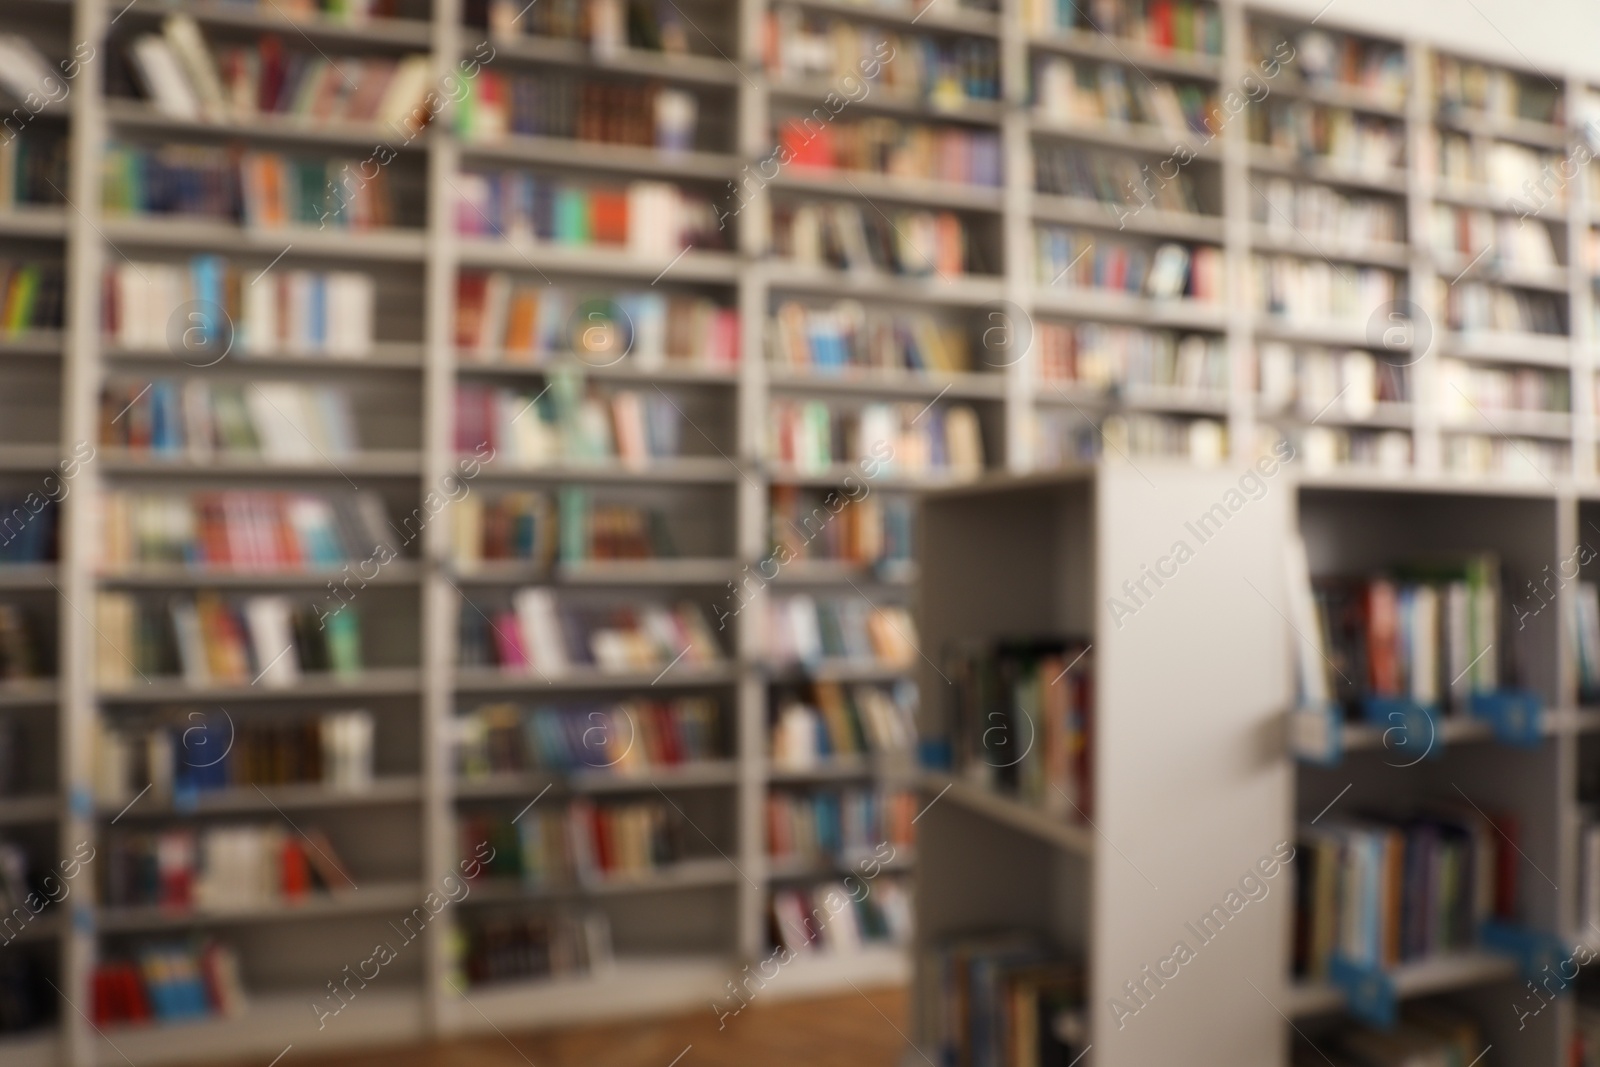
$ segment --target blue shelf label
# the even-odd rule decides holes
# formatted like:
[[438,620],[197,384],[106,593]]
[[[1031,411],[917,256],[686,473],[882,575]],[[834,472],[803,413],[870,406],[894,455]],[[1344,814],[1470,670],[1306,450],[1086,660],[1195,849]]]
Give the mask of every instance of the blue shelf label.
[[1343,993],[1351,1016],[1364,1023],[1382,1029],[1392,1028],[1398,1022],[1397,995],[1392,976],[1380,968],[1354,962],[1336,954],[1330,962],[1329,981]]
[[1326,766],[1336,766],[1342,759],[1344,747],[1342,710],[1336,705],[1331,704],[1302,707],[1289,712],[1289,746],[1292,753],[1299,761]]
[[1507,744],[1526,746],[1535,746],[1543,742],[1542,702],[1537,695],[1524,691],[1498,691],[1486,693],[1475,693],[1470,696],[1469,709],[1473,717],[1489,723],[1497,740]]
[[1555,973],[1568,954],[1565,944],[1553,934],[1503,922],[1493,921],[1484,924],[1480,931],[1480,941],[1484,949],[1509,956],[1516,960],[1525,980],[1536,981],[1546,974]]

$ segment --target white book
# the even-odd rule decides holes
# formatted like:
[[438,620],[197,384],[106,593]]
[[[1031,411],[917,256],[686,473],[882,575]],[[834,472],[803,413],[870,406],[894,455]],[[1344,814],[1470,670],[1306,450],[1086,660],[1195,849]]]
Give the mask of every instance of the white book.
[[787,614],[787,634],[791,646],[782,650],[790,658],[808,663],[817,662],[823,658],[823,647],[818,622],[816,602],[808,595],[802,594],[791,597],[782,605]]
[[398,65],[386,88],[384,97],[376,113],[377,122],[386,127],[400,127],[410,132],[420,128],[416,122],[426,110],[424,103],[430,80],[430,61],[427,56],[412,54],[404,57]]
[[548,589],[528,588],[517,591],[513,597],[513,606],[521,631],[524,650],[530,663],[536,670],[553,675],[567,672],[570,664],[554,596]]
[[1298,671],[1300,704],[1305,707],[1316,708],[1325,706],[1331,698],[1325,655],[1325,638],[1319,613],[1316,608],[1305,544],[1298,532],[1291,532],[1287,537],[1284,555],[1286,571],[1287,604],[1291,623],[1302,639],[1294,643]]
[[194,602],[190,600],[180,600],[174,602],[170,608],[182,676],[187,684],[198,687],[206,685],[210,678],[204,643]]
[[269,269],[264,271],[241,287],[243,305],[241,319],[236,328],[236,341],[244,352],[255,354],[268,354],[278,348],[280,335],[279,315],[282,276]]
[[[41,112],[56,113],[66,110],[65,80],[38,49],[30,39],[16,34],[0,34],[0,86],[15,102],[32,109],[33,105],[27,102],[32,96]],[[5,199],[0,199],[0,203],[10,203]],[[8,144],[14,139],[8,137]]]
[[134,39],[128,53],[154,108],[165,116],[197,122],[202,116],[202,107],[198,95],[185,74],[168,41],[155,34],[147,34]]
[[312,421],[302,406],[302,391],[292,382],[257,382],[246,393],[246,402],[262,455],[267,458],[282,460],[313,460],[318,458],[315,445],[309,433]]
[[293,647],[292,610],[288,601],[280,596],[259,595],[245,600],[245,614],[253,658],[259,675],[256,683],[266,688],[288,688],[299,679],[299,662]]
[[1407,666],[1412,701],[1425,706],[1437,704],[1439,699],[1439,622],[1438,599],[1435,589],[1427,584],[1412,587],[1409,606],[1410,657]]
[[489,275],[486,285],[484,301],[474,348],[480,353],[500,350],[504,342],[512,290],[510,278],[505,272],[495,271]]
[[[862,938],[854,903],[844,883],[830,883],[818,887],[814,892],[814,910],[828,918],[823,929],[823,943],[831,951],[850,953],[859,951],[862,946]],[[831,897],[836,898],[835,903],[842,901],[844,906],[834,912],[824,903]]]
[[187,14],[177,13],[168,16],[163,25],[164,37],[192,90],[202,112],[206,117],[214,120],[223,118],[227,112],[227,99],[215,64],[197,22]]

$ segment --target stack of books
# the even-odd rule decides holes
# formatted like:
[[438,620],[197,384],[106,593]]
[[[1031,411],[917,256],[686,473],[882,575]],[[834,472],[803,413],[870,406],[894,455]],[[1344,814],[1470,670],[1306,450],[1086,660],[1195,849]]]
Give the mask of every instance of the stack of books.
[[873,565],[905,563],[912,561],[912,527],[915,508],[912,499],[871,494],[841,503],[837,491],[809,490],[793,485],[774,485],[770,491],[770,536],[776,561],[780,566],[792,559],[840,561]]
[[1292,44],[1283,29],[1269,23],[1253,21],[1250,45],[1256,64],[1273,59],[1280,61],[1279,73],[1303,84],[1364,92],[1379,102],[1395,108],[1402,108],[1409,89],[1404,48],[1394,44],[1330,31],[1320,27],[1295,34]]
[[103,591],[97,595],[94,623],[97,635],[96,680],[104,688],[129,688],[138,680],[178,676],[193,686],[258,684],[268,687],[292,687],[305,672],[328,672],[348,676],[361,672],[363,651],[357,609],[346,604],[296,603],[282,596],[260,595],[225,600],[211,593],[154,603],[123,592]]
[[685,601],[672,606],[647,602],[585,607],[559,602],[551,589],[526,587],[512,594],[509,606],[463,605],[459,613],[459,661],[462,666],[497,666],[506,671],[530,672],[553,678],[582,667],[620,673],[662,669],[675,662],[689,668],[717,665],[724,658],[721,648],[699,605]]
[[338,386],[285,381],[209,382],[200,378],[136,380],[105,385],[101,393],[100,423],[102,444],[150,454],[205,458],[218,454],[258,455],[266,459],[307,462],[351,455],[360,450],[357,428],[348,390]]
[[1181,143],[1197,136],[1207,139],[1221,131],[1214,116],[1222,114],[1210,92],[1198,83],[1178,83],[1133,75],[1125,67],[1111,63],[1093,63],[1051,56],[1038,64],[1036,76],[1036,108],[1041,117],[1051,121],[1103,128],[1147,127]]
[[1080,964],[1065,962],[1035,934],[1016,932],[946,938],[930,947],[919,964],[919,972],[928,975],[934,997],[952,1009],[938,1014],[934,1021],[935,1054],[941,1063],[962,1063],[982,1067],[1034,1067],[1038,1065],[1070,1065],[1087,1053],[1089,1028],[1085,972]]
[[683,415],[677,404],[659,390],[584,388],[580,374],[553,370],[547,389],[525,393],[511,389],[473,384],[458,386],[455,396],[456,449],[465,455],[485,445],[493,448],[496,462],[526,467],[607,461],[638,469],[680,455]]
[[365,230],[394,225],[394,204],[385,170],[379,168],[370,179],[360,172],[360,159],[303,159],[278,154],[199,145],[111,145],[104,160],[103,203],[108,215],[177,215],[234,222],[254,227],[300,225]]
[[1093,761],[1094,699],[1093,658],[1087,645],[1078,641],[1040,640],[974,648],[947,658],[943,671],[952,681],[945,713],[954,773],[972,783],[1014,796],[1022,802],[1073,822],[1093,818]]
[[53,665],[49,654],[51,643],[45,640],[46,631],[34,610],[25,605],[9,602],[0,602],[0,681],[14,681],[44,678],[53,674]]
[[392,535],[382,497],[372,490],[333,495],[265,490],[234,490],[183,492],[113,490],[103,494],[101,566],[113,571],[141,565],[179,565],[202,570],[267,572],[304,571],[372,560],[380,546],[387,546]]
[[1528,367],[1504,367],[1444,358],[1438,360],[1439,406],[1442,421],[1471,421],[1486,413],[1514,411],[1571,413],[1571,373]]
[[917,796],[912,792],[853,789],[800,792],[786,789],[769,791],[766,801],[766,833],[768,857],[776,861],[847,862],[872,854],[885,841],[897,850],[911,848],[915,837],[912,821],[918,811]]
[[560,978],[604,971],[612,962],[610,923],[603,912],[586,912],[580,915],[545,915],[489,916],[464,922],[456,935],[457,966],[468,984],[475,986],[499,982]]
[[1406,131],[1403,123],[1300,100],[1285,100],[1273,95],[1249,110],[1251,141],[1297,159],[1319,161],[1341,171],[1381,179],[1392,178],[1406,162]]
[[1292,409],[1308,420],[1338,408],[1345,416],[1356,419],[1371,418],[1378,403],[1405,403],[1411,400],[1409,376],[1404,366],[1375,358],[1370,352],[1354,349],[1338,351],[1318,346],[1294,346],[1279,342],[1268,342],[1258,345],[1257,390],[1263,410],[1274,413]]
[[659,291],[584,292],[531,281],[517,283],[505,272],[482,273],[463,270],[457,280],[455,341],[460,359],[477,363],[544,364],[564,355],[600,367],[622,363],[645,370],[669,364],[732,369],[739,360],[738,312],[703,296]]
[[1443,437],[1442,467],[1449,474],[1469,478],[1491,476],[1528,483],[1547,482],[1552,476],[1569,472],[1571,464],[1571,448],[1566,442],[1540,438],[1474,434],[1449,434]]
[[59,329],[62,324],[64,289],[63,273],[60,264],[0,260],[0,336],[14,336],[30,331]]
[[881,473],[916,477],[938,475],[956,479],[976,478],[984,470],[984,444],[976,410],[967,404],[870,403],[853,410],[838,410],[822,400],[779,400],[769,406],[768,456],[775,462],[803,473],[827,473],[838,465],[862,461],[876,463]]
[[1446,55],[1435,56],[1433,66],[1435,99],[1443,116],[1478,114],[1491,118],[1515,119],[1559,125],[1563,122],[1562,96],[1559,90],[1547,84],[1544,79],[1520,75],[1512,71]]
[[667,182],[638,180],[623,186],[552,178],[523,171],[504,171],[495,173],[465,172],[451,183],[457,195],[455,214],[457,231],[463,235],[524,242],[537,241],[577,247],[604,246],[624,250],[633,257],[671,257],[690,247],[703,251],[727,249],[729,231],[720,226],[717,212],[710,199]]
[[909,667],[917,657],[916,628],[909,610],[899,606],[874,607],[861,597],[815,597],[805,594],[771,598],[767,642],[767,657],[772,663],[819,666],[833,660],[895,668]]
[[928,312],[876,307],[870,310],[858,301],[845,299],[823,307],[791,300],[780,303],[769,328],[770,358],[776,366],[837,373],[851,370],[965,372],[974,369],[966,328]]
[[453,742],[458,776],[465,781],[486,780],[498,775],[606,771],[617,774],[644,774],[648,771],[723,758],[726,750],[717,703],[704,696],[659,700],[641,700],[560,706],[499,703],[480,706],[453,720]]
[[574,139],[590,142],[685,150],[695,148],[699,100],[692,92],[651,83],[617,82],[553,72],[528,75],[507,75],[486,69],[467,82],[468,90],[457,110],[457,129],[467,140],[490,141],[513,135]]
[[795,119],[780,120],[778,134],[780,149],[795,167],[852,170],[878,173],[898,178],[919,179],[997,188],[1003,184],[999,133],[966,127],[897,120],[888,118],[852,119],[841,117],[821,127]]
[[805,201],[800,203],[775,205],[773,213],[773,238],[777,255],[803,267],[952,279],[964,274],[977,247],[971,245],[963,221],[955,212],[903,209],[885,213],[866,210],[852,202]]
[[208,825],[200,829],[181,827],[146,833],[117,833],[110,835],[104,857],[106,904],[113,907],[158,906],[166,910],[220,913],[255,910],[302,900],[312,894],[354,891],[355,885],[326,834],[313,827],[301,834],[278,822],[258,824]]
[[1522,290],[1496,284],[1463,280],[1452,285],[1442,276],[1437,282],[1449,329],[1468,333],[1485,331],[1561,335],[1567,334],[1566,301],[1553,293]]
[[781,701],[770,734],[770,757],[775,770],[805,770],[823,766],[832,761],[864,756],[907,756],[915,751],[917,742],[917,691],[913,684],[905,680],[888,687],[863,684],[849,687],[819,680],[810,687],[809,699],[793,693]]
[[1259,312],[1288,323],[1314,327],[1336,323],[1365,328],[1373,315],[1402,296],[1404,291],[1400,275],[1387,270],[1350,264],[1336,265],[1322,258],[1306,259],[1288,256],[1257,256],[1253,257],[1250,278],[1252,284],[1251,303]]
[[236,722],[223,714],[173,710],[149,720],[98,721],[94,745],[94,787],[96,798],[104,805],[122,805],[147,786],[157,800],[252,785],[319,784],[339,791],[358,792],[372,785],[374,721],[370,712],[362,710],[335,711],[273,723]]
[[626,48],[680,55],[690,52],[691,32],[681,12],[670,3],[633,3],[625,5],[615,0],[572,0],[535,9],[513,0],[476,0],[468,6],[468,22],[472,25],[487,25],[494,39],[512,41],[524,35],[587,42],[603,54]]
[[1222,15],[1215,4],[1192,0],[1096,0],[1091,13],[1072,0],[1026,0],[1022,10],[1023,26],[1034,34],[1056,30],[1080,30],[1154,48],[1220,56],[1223,43]]
[[1393,198],[1346,192],[1331,186],[1298,182],[1286,177],[1269,178],[1262,176],[1252,180],[1262,185],[1261,194],[1253,200],[1253,218],[1275,237],[1287,240],[1296,236],[1347,244],[1352,242],[1387,243],[1405,242],[1405,229],[1401,202]]
[[1484,922],[1517,920],[1518,825],[1513,815],[1483,814],[1477,807],[1453,806],[1396,815],[1348,819],[1335,815],[1300,829],[1296,861],[1298,884],[1294,963],[1297,976],[1324,979],[1335,955],[1359,966],[1380,968],[1472,947]]
[[183,353],[188,359],[199,350],[214,351],[216,361],[230,351],[247,355],[323,355],[331,357],[361,357],[370,354],[374,338],[376,287],[373,276],[359,272],[263,269],[240,266],[215,256],[196,256],[187,267],[170,263],[121,261],[108,266],[103,304],[103,328],[110,344],[126,349]]
[[1060,382],[1097,390],[1112,391],[1132,386],[1173,388],[1192,393],[1225,396],[1228,386],[1229,361],[1223,338],[1217,335],[1177,334],[1172,331],[1084,322],[1071,324],[1044,322],[1036,323],[1039,379],[1045,383]]
[[1067,143],[1036,143],[1034,151],[1037,192],[1139,210],[1147,206],[1167,211],[1197,214],[1205,213],[1196,183],[1187,170],[1179,170],[1171,180],[1154,181],[1136,157],[1122,153]]
[[93,1025],[97,1026],[180,1021],[219,1015],[234,1016],[244,1013],[246,1005],[237,956],[231,948],[208,938],[201,941],[151,944],[138,949],[130,959],[114,959],[96,964],[91,979]]
[[209,46],[195,20],[187,14],[168,15],[159,34],[147,33],[133,38],[126,47],[127,65],[136,76],[142,95],[163,115],[193,121],[248,121],[260,115],[282,114],[307,124],[333,122],[376,124],[405,136],[425,126],[431,112],[423,105],[431,80],[430,59],[415,53],[395,59],[379,54],[330,58],[317,49],[310,53],[287,49],[278,35],[265,35],[254,45]]
[[851,19],[808,12],[785,3],[766,13],[764,44],[767,68],[785,80],[822,82],[852,76],[871,85],[873,90],[952,109],[967,101],[993,101],[1000,97],[999,56],[995,41],[976,37],[940,37],[911,33],[898,33]]
[[642,878],[685,859],[683,818],[674,807],[661,800],[594,802],[580,798],[569,801],[564,810],[535,806],[513,824],[509,816],[471,815],[462,817],[458,831],[463,856],[473,856],[480,842],[490,842],[495,857],[486,866],[487,877],[516,877],[529,887],[560,888]]
[[1471,262],[1482,256],[1481,261],[1508,267],[1552,271],[1563,266],[1556,252],[1550,228],[1546,224],[1488,211],[1435,203],[1432,215],[1432,245],[1440,252],[1461,257],[1463,262]]
[[842,881],[826,882],[811,887],[774,890],[769,918],[771,940],[794,953],[848,954],[875,945],[904,945],[910,942],[912,918],[910,893],[898,879],[879,875],[866,895],[850,892],[850,883]]
[[1222,303],[1224,279],[1221,250],[1209,245],[1187,246],[1169,241],[1152,248],[1150,244],[1108,239],[1103,235],[1056,226],[1039,226],[1035,228],[1036,280],[1041,286],[1110,291],[1160,300],[1188,299],[1209,304]]

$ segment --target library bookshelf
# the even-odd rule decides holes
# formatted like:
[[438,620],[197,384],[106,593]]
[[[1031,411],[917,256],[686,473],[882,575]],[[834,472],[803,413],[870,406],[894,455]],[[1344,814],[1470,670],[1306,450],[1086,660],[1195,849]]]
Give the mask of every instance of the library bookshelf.
[[[858,659],[796,667],[768,663],[767,602],[797,594],[907,605],[931,576],[913,561],[796,560],[752,592],[749,574],[773,549],[777,493],[836,493],[858,469],[844,450],[790,464],[777,453],[773,426],[810,400],[847,419],[871,404],[902,404],[911,424],[960,404],[975,413],[985,469],[1017,473],[1110,453],[1248,460],[1264,435],[1286,434],[1328,486],[1417,489],[1488,478],[1538,497],[1547,478],[1583,500],[1595,472],[1592,198],[1586,178],[1534,208],[1556,255],[1553,264],[1434,247],[1436,204],[1515,217],[1488,184],[1437,180],[1419,166],[1438,131],[1466,138],[1468,172],[1497,145],[1570,151],[1592,79],[1565,77],[1552,122],[1435,107],[1428,42],[1360,39],[1400,55],[1401,101],[1285,66],[1266,97],[1211,136],[1094,121],[1034,105],[1036,74],[1063,59],[1226,92],[1260,68],[1254,33],[1297,35],[1305,26],[1228,0],[1216,7],[1216,50],[1180,52],[1051,22],[1021,5],[884,7],[816,0],[687,5],[687,55],[546,35],[491,36],[461,0],[394,4],[394,15],[354,23],[283,4],[15,0],[15,28],[54,63],[88,43],[98,57],[75,66],[64,108],[41,112],[25,130],[65,144],[55,197],[0,209],[4,256],[56,264],[63,278],[59,323],[8,330],[0,342],[0,495],[23,496],[91,443],[59,504],[59,548],[49,562],[0,567],[0,601],[25,605],[54,637],[49,678],[0,683],[0,719],[22,723],[31,764],[19,796],[0,799],[0,822],[37,857],[62,856],[146,818],[182,827],[265,814],[255,789],[208,799],[196,809],[123,812],[95,799],[94,724],[176,707],[219,706],[263,720],[361,706],[376,719],[377,782],[359,797],[294,785],[268,789],[266,811],[327,826],[364,884],[348,902],[185,920],[99,904],[85,886],[18,945],[67,998],[48,1023],[0,1041],[8,1062],[153,1063],[465,1030],[698,1007],[725,999],[742,966],[767,955],[773,886],[830,880],[766,856],[768,793],[837,784],[900,787],[911,773],[888,760],[841,761],[802,773],[772,766],[770,740],[778,707],[817,682],[885,686],[917,672]],[[98,596],[323,595],[325,574],[201,573],[165,564],[102,567],[99,503],[107,492],[193,492],[230,488],[377,492],[394,518],[413,514],[459,470],[458,397],[472,386],[535,397],[554,370],[457,343],[459,279],[499,271],[520,282],[607,292],[665,289],[736,310],[739,360],[730,366],[575,360],[585,382],[664,396],[686,413],[681,456],[645,466],[485,463],[472,485],[482,495],[574,486],[663,508],[690,555],[680,559],[565,561],[549,573],[514,560],[458,565],[447,517],[430,521],[358,596],[367,653],[358,675],[308,671],[289,689],[161,677],[121,688],[97,683]],[[174,118],[138,98],[121,50],[175,11],[190,14],[211,44],[243,45],[268,32],[295,49],[340,57],[424,56],[430,85],[441,86],[488,40],[493,74],[565,74],[621,85],[659,84],[696,94],[702,134],[688,151],[527,134],[485,139],[460,133],[449,110],[411,138],[345,120]],[[522,807],[550,784],[558,795],[665,799],[695,824],[680,865],[557,898],[610,917],[616,960],[593,973],[459,990],[451,924],[431,925],[395,966],[320,1030],[311,1002],[362,950],[365,932],[455,866],[464,814]],[[748,177],[778,141],[778,123],[821,104],[839,80],[773,58],[767,17],[785,13],[813,34],[832,20],[989,52],[969,92],[875,86],[840,116],[950,125],[995,146],[995,185],[850,169],[787,167],[769,182]],[[345,272],[373,279],[372,346],[357,360],[268,347],[203,365],[166,333],[126,337],[105,329],[105,275],[206,254],[226,256],[245,280],[267,270]],[[258,225],[109,211],[102,182],[112,146],[227,145],[326,159],[361,157],[389,139],[397,224],[370,230]],[[724,750],[707,765],[610,783],[572,776],[460,781],[454,749],[459,714],[493,701],[609,701],[667,695],[710,698],[721,711]],[[597,603],[688,597],[709,610],[751,598],[731,621],[721,663],[540,677],[457,663],[458,618],[533,583]],[[243,385],[273,380],[349,391],[364,447],[335,457],[149,457],[106,443],[101,394],[161,377]],[[599,183],[651,178],[737,198],[726,247],[630,255],[614,247],[493,237],[464,206],[470,176],[519,170]],[[1227,291],[1249,293],[1257,254],[1389,271],[1407,303],[1393,320],[1386,299],[1343,307],[1340,320],[1264,314],[1253,300],[1162,299],[1061,281],[1034,253],[1039,224],[1094,234],[1097,242],[1215,248]],[[92,1027],[85,1016],[94,966],[154,930],[171,939],[216,932],[238,948],[249,1010],[170,1028]],[[968,336],[970,357],[960,369],[820,371],[809,361],[770,359],[782,307],[834,311],[843,300],[946,320]],[[797,212],[819,204],[852,206],[869,227],[919,208],[956,221],[966,248],[961,268],[836,269],[792,257]],[[1195,211],[1041,182],[1034,162],[1054,152],[1098,152],[1156,163],[1190,144]],[[1136,327],[1206,340],[1205,373],[1045,368],[1044,331]],[[1372,118],[1403,160],[1359,168],[1301,145],[1252,143],[1254,114],[1289,101]],[[1452,331],[1449,291],[1460,278],[1549,298],[1558,333],[1509,333],[1498,319]],[[1308,227],[1272,180],[1386,200],[1393,233],[1372,239]],[[770,996],[906,977],[900,952],[874,945],[853,955],[818,952],[784,969]],[[1469,368],[1541,370],[1534,402],[1506,411],[1483,398],[1506,384],[1439,372],[1439,353]],[[901,501],[956,478],[906,463],[870,479],[873,492]],[[484,893],[457,910],[464,918],[550,904],[550,896]],[[1367,349],[1398,386],[1298,349]],[[1269,342],[1282,342],[1271,377],[1256,365]],[[1090,840],[1068,833],[1055,845],[1081,855]]]

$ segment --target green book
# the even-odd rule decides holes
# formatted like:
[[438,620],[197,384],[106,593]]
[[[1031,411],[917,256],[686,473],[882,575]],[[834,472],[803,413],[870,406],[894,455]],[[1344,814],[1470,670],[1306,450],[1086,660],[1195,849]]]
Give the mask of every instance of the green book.
[[357,613],[353,610],[345,609],[327,616],[325,623],[325,638],[329,663],[333,673],[340,675],[359,674],[362,664],[360,628]]
[[562,486],[559,491],[559,557],[562,563],[579,563],[588,558],[588,523],[590,506],[588,490],[574,486]]

